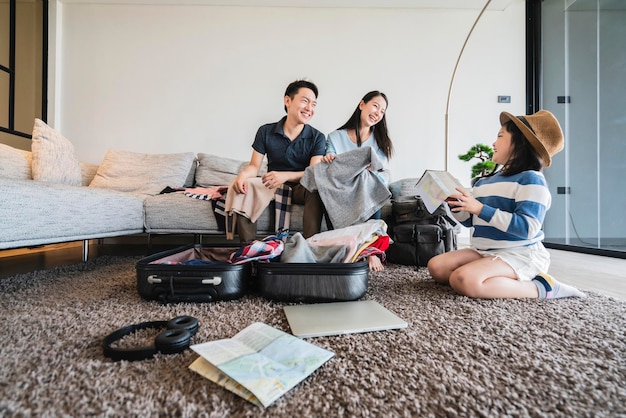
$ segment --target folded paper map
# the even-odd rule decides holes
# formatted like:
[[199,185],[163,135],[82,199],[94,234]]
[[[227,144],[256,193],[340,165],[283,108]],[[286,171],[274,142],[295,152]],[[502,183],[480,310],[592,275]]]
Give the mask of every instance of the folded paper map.
[[254,323],[230,338],[190,346],[193,350],[201,356],[190,365],[190,369],[254,404],[261,407],[267,407],[333,357],[334,353],[262,323]]
[[428,211],[432,214],[450,195],[459,193],[456,188],[466,189],[456,178],[446,171],[426,170],[416,185],[416,192],[422,199]]

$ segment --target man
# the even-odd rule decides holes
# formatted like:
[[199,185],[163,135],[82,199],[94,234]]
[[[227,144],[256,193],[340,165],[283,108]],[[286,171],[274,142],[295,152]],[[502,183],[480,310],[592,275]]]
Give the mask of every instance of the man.
[[[266,154],[268,159],[268,171],[262,178],[263,185],[269,189],[274,189],[286,183],[292,187],[292,203],[304,203],[303,234],[306,239],[320,231],[323,214],[323,206],[318,193],[308,191],[299,183],[307,166],[319,163],[325,153],[326,140],[324,134],[307,124],[316,112],[318,90],[314,83],[303,80],[297,80],[288,85],[284,95],[284,108],[287,114],[279,122],[262,125],[258,130],[252,147],[253,151],[249,164],[236,178],[230,189],[238,193],[247,194],[249,190],[248,180],[257,176]],[[237,216],[237,229],[241,242],[250,242],[256,238],[256,224],[243,216]]]

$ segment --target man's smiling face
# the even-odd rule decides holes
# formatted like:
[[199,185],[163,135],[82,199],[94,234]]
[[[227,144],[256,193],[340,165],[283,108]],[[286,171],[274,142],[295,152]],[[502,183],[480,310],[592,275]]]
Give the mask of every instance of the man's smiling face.
[[288,117],[299,124],[307,124],[315,113],[317,102],[316,96],[312,90],[307,88],[301,87],[293,98],[285,96],[284,101],[287,111]]

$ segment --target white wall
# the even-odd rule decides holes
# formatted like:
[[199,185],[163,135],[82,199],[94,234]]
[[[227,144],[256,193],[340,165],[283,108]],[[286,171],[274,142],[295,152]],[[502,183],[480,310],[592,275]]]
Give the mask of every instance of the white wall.
[[[288,83],[303,76],[315,82],[320,90],[317,112],[311,124],[326,134],[345,122],[360,99],[368,90],[379,89],[389,95],[388,126],[398,154],[391,160],[392,179],[420,176],[425,169],[444,169],[445,102],[454,65],[467,34],[481,9],[231,7],[203,5],[64,3],[57,2],[55,31],[57,56],[50,123],[73,142],[81,160],[98,164],[108,148],[155,153],[191,151],[211,153],[246,160],[250,157],[252,141],[259,125],[282,118],[283,91]],[[449,114],[450,159],[448,168],[464,182],[469,183],[470,165],[455,158],[476,142],[492,143],[499,128],[498,115],[501,110],[523,115],[525,107],[524,0],[511,0],[503,10],[487,10],[476,27],[462,57],[453,88]],[[497,104],[497,95],[512,95],[512,104]]]

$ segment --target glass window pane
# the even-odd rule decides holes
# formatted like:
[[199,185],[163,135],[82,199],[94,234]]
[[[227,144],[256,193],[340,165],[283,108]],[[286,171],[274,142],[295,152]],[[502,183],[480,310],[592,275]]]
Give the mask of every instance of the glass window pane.
[[9,26],[10,18],[10,6],[8,1],[0,1],[0,65],[9,68],[9,48],[10,30]]
[[6,72],[0,71],[0,126],[7,128],[9,123],[8,116],[9,90],[9,76]]
[[42,2],[18,2],[16,16],[16,48],[15,91],[15,130],[26,133],[31,133],[35,117],[41,117],[42,64],[41,43],[41,14]]

